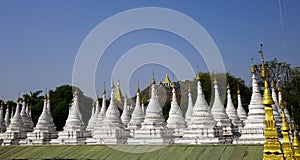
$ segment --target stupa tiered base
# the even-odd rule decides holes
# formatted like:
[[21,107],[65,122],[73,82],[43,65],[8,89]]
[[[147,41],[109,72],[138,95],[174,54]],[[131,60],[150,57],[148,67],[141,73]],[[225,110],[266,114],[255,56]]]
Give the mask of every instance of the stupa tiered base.
[[84,130],[80,130],[82,131],[62,131],[58,133],[59,138],[56,139],[52,139],[50,143],[53,144],[71,144],[69,145],[76,144],[85,144],[86,139],[91,136],[89,132]]
[[94,133],[93,138],[89,138],[86,140],[86,144],[126,144],[127,142],[127,138],[129,137],[129,133],[131,133],[127,130],[118,128],[104,128],[104,127],[99,130],[96,130]]
[[132,132],[133,138],[128,138],[127,144],[172,144],[174,143],[172,137],[172,129],[164,128],[159,128],[157,129],[142,129],[136,130],[133,134]]
[[27,135],[26,136],[26,132],[6,132],[2,134],[1,133],[0,139],[4,140],[3,141],[2,144],[3,146],[12,145],[17,145],[21,144],[19,143],[22,139],[26,139]]
[[264,144],[265,140],[264,133],[264,128],[244,128],[240,130],[242,136],[238,138],[233,141],[233,144]]
[[27,145],[27,144],[31,145],[35,145],[50,144],[50,142],[52,139],[56,139],[58,136],[57,132],[52,133],[40,131],[34,131],[36,132],[31,132],[27,133],[27,139],[22,140],[20,141],[20,145]]
[[206,128],[189,128],[184,131],[184,135],[182,138],[174,140],[176,144],[220,144],[225,143],[225,140],[218,137],[217,137],[219,133],[218,132],[217,130]]

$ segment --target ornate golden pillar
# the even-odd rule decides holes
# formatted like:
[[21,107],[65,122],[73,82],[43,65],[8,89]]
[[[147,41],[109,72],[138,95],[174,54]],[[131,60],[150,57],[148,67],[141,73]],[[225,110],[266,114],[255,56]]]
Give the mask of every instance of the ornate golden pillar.
[[269,90],[268,77],[268,73],[264,63],[264,55],[262,49],[262,44],[260,44],[261,50],[258,52],[261,54],[262,60],[262,66],[261,75],[264,80],[264,93],[263,97],[262,104],[265,105],[265,126],[264,135],[266,140],[264,144],[263,159],[266,160],[283,160],[284,158],[281,148],[281,145],[278,139],[278,133],[276,127],[276,122],[274,118],[273,113],[272,104],[274,104],[274,103]]

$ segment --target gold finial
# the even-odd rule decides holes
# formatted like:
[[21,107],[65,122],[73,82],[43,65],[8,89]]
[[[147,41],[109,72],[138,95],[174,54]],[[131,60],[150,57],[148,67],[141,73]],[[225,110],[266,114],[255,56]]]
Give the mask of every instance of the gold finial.
[[200,81],[201,77],[200,78],[200,73],[199,71],[196,75],[196,80],[199,81]]
[[196,80],[199,81],[200,81],[201,78],[200,73],[199,66],[197,64],[197,69]]
[[105,88],[105,82],[104,80],[104,85],[103,89],[102,94],[106,94],[106,88],[105,90],[106,86]]
[[251,58],[252,63],[251,72],[251,73],[255,73],[256,71],[253,60],[253,58]]
[[166,72],[165,79],[163,82],[164,83],[171,83],[170,78],[169,80],[168,72]]
[[275,88],[275,84],[273,80],[271,83],[271,88]]
[[120,80],[118,80],[117,85],[117,87],[120,87]]
[[214,76],[214,84],[218,84],[218,82],[216,76]]
[[47,87],[45,87],[45,90],[44,99],[47,99]]
[[238,84],[237,89],[237,94],[240,94],[240,88]]
[[230,84],[228,82],[226,88],[229,89],[230,89]]
[[154,70],[152,73],[152,79],[151,83],[154,84],[156,83],[154,76]]
[[139,93],[140,92],[139,83],[139,78],[138,80],[138,85],[136,91],[137,92]]
[[189,84],[188,87],[188,93],[191,93],[191,88]]

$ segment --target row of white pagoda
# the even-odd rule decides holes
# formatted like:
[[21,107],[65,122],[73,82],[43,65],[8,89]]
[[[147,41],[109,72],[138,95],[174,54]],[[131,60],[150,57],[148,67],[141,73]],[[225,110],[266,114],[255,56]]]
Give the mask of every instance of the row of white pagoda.
[[[263,134],[264,126],[265,112],[262,103],[262,96],[259,90],[253,66],[252,69],[252,94],[249,106],[249,112],[247,115],[242,105],[240,92],[238,89],[238,107],[236,109],[232,102],[231,96],[230,85],[227,86],[227,103],[226,110],[219,95],[217,79],[214,80],[215,97],[213,106],[211,108],[206,101],[202,90],[199,72],[197,75],[197,98],[194,105],[189,87],[188,94],[188,106],[185,117],[177,101],[175,89],[173,85],[171,107],[169,113],[169,117],[166,121],[163,117],[162,108],[158,101],[157,90],[157,86],[153,76],[151,87],[151,96],[147,108],[140,100],[140,92],[139,88],[137,89],[135,107],[131,113],[125,95],[124,104],[122,115],[121,116],[114,98],[111,98],[108,108],[106,108],[106,91],[103,90],[102,104],[99,103],[98,96],[93,107],[92,114],[87,126],[83,122],[79,107],[77,91],[75,91],[69,113],[63,131],[57,132],[50,110],[50,97],[45,94],[43,110],[34,128],[31,117],[31,113],[24,100],[22,103],[22,108],[20,108],[21,103],[17,100],[17,106],[15,112],[10,115],[8,108],[4,117],[3,112],[3,103],[0,109],[0,138],[3,145],[30,145],[53,144],[175,144],[222,144],[227,143],[250,144],[262,144],[266,141]],[[273,113],[279,129],[281,124],[281,111],[278,104],[278,99],[281,100],[281,93],[279,88],[278,98],[276,92],[275,85],[272,85],[272,97],[275,103],[273,106]],[[111,91],[111,97],[114,97],[115,88],[112,82]],[[285,110],[288,121],[290,123],[289,112]]]

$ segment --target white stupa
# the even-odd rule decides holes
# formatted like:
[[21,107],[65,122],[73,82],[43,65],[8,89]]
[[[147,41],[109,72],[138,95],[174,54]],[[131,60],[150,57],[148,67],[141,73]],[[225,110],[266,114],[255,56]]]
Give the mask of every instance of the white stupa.
[[128,125],[128,129],[130,130],[132,137],[135,132],[135,130],[139,129],[143,126],[140,125],[143,123],[145,116],[143,110],[141,106],[140,97],[140,90],[138,86],[136,96],[136,101],[134,109],[132,113],[130,121]]
[[240,92],[240,90],[239,87],[237,92],[238,98],[238,102],[237,113],[239,117],[243,124],[243,126],[245,125],[245,121],[247,118],[247,114],[245,110],[242,105],[241,97]]
[[3,145],[18,145],[20,140],[24,139],[28,136],[26,136],[26,132],[23,126],[23,121],[20,115],[20,102],[19,104],[20,98],[18,98],[17,103],[17,105],[15,113],[7,130],[4,134],[2,134],[0,139],[3,139]]
[[[216,128],[216,123],[213,118],[212,114],[210,112],[210,108],[205,99],[202,89],[200,79],[200,75],[198,72],[197,77],[197,97],[193,110],[190,124],[184,132],[183,134],[183,138],[180,140],[176,142],[178,143],[195,144],[211,144],[222,143],[222,139],[221,138],[221,142],[218,137],[221,137],[223,133],[221,128]],[[189,92],[190,94],[190,90],[189,88]]]
[[[56,126],[55,126],[51,112],[51,111],[50,107],[51,109],[50,102],[50,94],[48,95],[47,104],[47,112],[49,121],[51,125],[50,127],[52,131],[56,131]],[[31,117],[31,108],[29,111],[29,117]]]
[[27,105],[26,106],[26,113],[28,117],[30,123],[30,127],[31,125],[33,129],[34,126],[34,123],[32,119],[31,112],[31,107]]
[[250,103],[248,107],[249,109],[248,116],[246,120],[245,119],[245,124],[244,128],[240,130],[241,132],[241,137],[234,142],[235,143],[248,144],[264,144],[265,140],[264,134],[265,123],[264,125],[265,113],[264,106],[262,103],[262,96],[258,88],[258,86],[255,74],[255,69],[253,64],[251,69],[252,75],[252,94]]
[[135,131],[135,133],[132,138],[128,138],[128,144],[168,144],[173,143],[172,140],[172,130],[168,129],[165,125],[166,125],[165,121],[163,117],[162,108],[159,103],[157,94],[156,89],[155,80],[153,74],[151,89],[151,97],[148,106],[146,110],[145,118],[141,128]]
[[28,115],[26,111],[27,106],[26,102],[26,98],[24,97],[22,105],[21,113],[20,114],[23,121],[23,125],[26,132],[32,132],[33,130],[33,126],[34,128],[32,121],[32,120]]
[[124,128],[125,126],[122,122],[121,120],[119,111],[114,99],[114,92],[115,86],[114,88],[114,84],[112,81],[111,92],[111,98],[109,106],[107,109],[105,117],[101,126],[96,126],[94,129],[93,137],[92,138],[85,141],[89,144],[96,144],[94,143],[103,144],[125,144],[127,141],[128,136],[129,138],[129,131]]
[[233,104],[231,95],[230,86],[231,85],[227,84],[227,101],[226,112],[233,125],[233,131],[235,135],[240,136],[239,129],[240,128],[243,126],[242,122],[239,118],[236,110]]
[[42,112],[35,127],[34,128],[33,132],[31,132],[27,133],[27,138],[24,143],[31,144],[35,145],[48,144],[50,143],[51,139],[54,139],[58,137],[58,132],[57,134],[56,128],[52,120],[53,119],[51,113],[49,113],[48,109],[50,106],[50,98],[45,95],[44,98],[44,104]]
[[92,111],[91,116],[88,122],[88,124],[86,130],[90,131],[94,128],[92,126],[94,125],[95,121],[95,115],[96,117],[95,112],[95,103],[96,103],[95,101],[92,105]]
[[82,116],[79,109],[78,96],[78,89],[76,89],[73,96],[72,104],[69,110],[69,114],[64,127],[62,131],[58,133],[58,138],[56,139],[51,140],[51,144],[84,144],[86,139],[87,138],[91,136],[89,132],[87,131],[82,119]]
[[190,90],[190,86],[189,85],[188,94],[188,107],[185,115],[185,119],[187,126],[189,126],[191,122],[191,118],[193,113],[193,104],[192,95]]
[[222,128],[223,133],[222,134],[223,139],[224,137],[225,143],[231,143],[233,139],[232,140],[233,134],[232,129],[232,125],[231,121],[226,113],[224,106],[220,98],[218,88],[218,83],[215,76],[214,82],[215,94],[215,96],[214,103],[211,109],[211,112],[215,121],[217,122],[217,126],[221,128]]
[[6,128],[4,116],[3,113],[4,115],[3,111],[4,105],[3,99],[1,102],[0,111],[0,133],[2,133],[6,131]]
[[93,132],[95,126],[97,121],[98,115],[100,111],[100,105],[98,96],[97,96],[92,108],[92,112],[91,117],[88,123],[87,130],[91,132]]
[[279,109],[279,105],[278,101],[275,87],[275,84],[272,80],[271,86],[272,100],[273,98],[274,104],[272,104],[273,113],[274,119],[275,119],[277,128],[280,129],[279,131],[281,130],[280,127],[281,129],[282,117],[281,119],[281,114],[279,114],[278,109]]
[[182,111],[177,101],[176,93],[175,88],[174,82],[172,85],[172,98],[171,107],[169,113],[169,117],[167,121],[167,127],[171,129],[173,129],[173,136],[177,138],[182,137],[184,129],[186,128],[186,123],[184,117],[183,119]]
[[129,105],[128,107],[127,101],[127,97],[125,94],[124,98],[124,102],[123,111],[121,116],[121,120],[122,122],[125,126],[125,128],[128,124],[130,120]]
[[106,106],[106,90],[104,89],[102,93],[103,93],[102,100],[102,104],[101,109],[97,117],[97,121],[95,127],[102,127],[102,124],[106,114],[107,109]]
[[9,106],[7,105],[5,116],[4,118],[5,122],[6,130],[9,126],[10,122],[10,118],[9,115],[10,117]]

